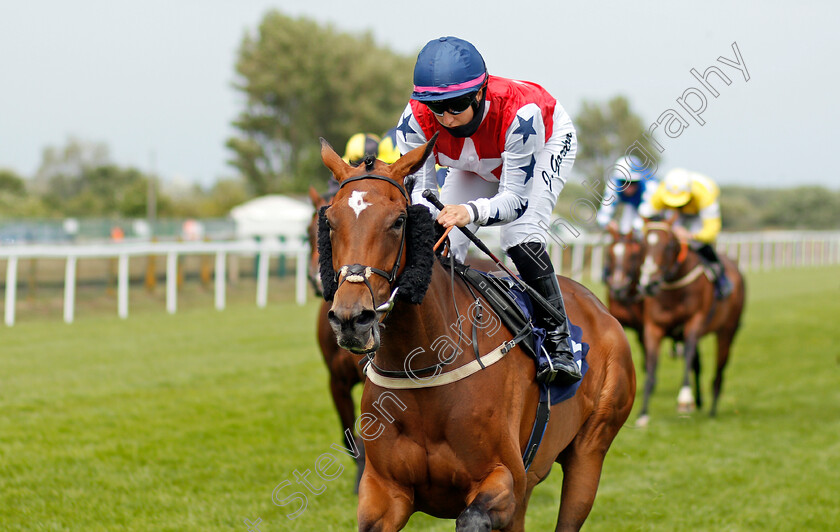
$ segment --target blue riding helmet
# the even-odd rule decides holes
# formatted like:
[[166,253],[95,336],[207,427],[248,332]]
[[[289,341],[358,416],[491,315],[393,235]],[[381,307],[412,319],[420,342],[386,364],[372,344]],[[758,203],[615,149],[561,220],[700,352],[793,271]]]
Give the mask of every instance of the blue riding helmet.
[[418,55],[414,71],[414,89],[411,98],[420,102],[447,100],[478,91],[487,78],[485,63],[482,56],[471,43],[456,37],[448,36],[433,40],[427,43]]

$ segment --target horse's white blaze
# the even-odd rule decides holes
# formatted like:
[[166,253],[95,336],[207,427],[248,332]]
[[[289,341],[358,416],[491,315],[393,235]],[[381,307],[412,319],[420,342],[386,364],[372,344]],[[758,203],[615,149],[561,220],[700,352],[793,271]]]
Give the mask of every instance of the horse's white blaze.
[[647,240],[648,244],[652,246],[656,244],[658,241],[658,234],[654,233],[649,233],[647,236]]
[[650,282],[651,276],[657,272],[658,268],[653,258],[648,255],[645,259],[642,265],[641,269],[640,284],[643,286],[647,286]]
[[373,204],[364,201],[364,197],[367,191],[353,191],[348,201],[348,205],[353,209],[356,215],[357,219],[362,211]]
[[616,266],[613,271],[613,277],[612,279],[613,285],[617,285],[623,281],[623,257],[625,250],[625,243],[616,243],[613,249],[615,260],[615,264]]

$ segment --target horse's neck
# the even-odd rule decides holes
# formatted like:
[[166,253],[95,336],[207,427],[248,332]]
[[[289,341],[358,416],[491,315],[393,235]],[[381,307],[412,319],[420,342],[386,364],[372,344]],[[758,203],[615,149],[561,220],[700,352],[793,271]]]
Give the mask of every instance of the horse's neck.
[[[468,318],[468,311],[472,302],[465,295],[457,274],[455,276],[455,296],[457,300],[457,312],[452,300],[452,290],[449,271],[436,262],[433,267],[432,279],[422,303],[418,305],[402,302],[398,303],[386,321],[382,333],[382,344],[376,355],[376,364],[386,370],[404,370],[405,358],[412,353],[411,368],[425,367],[439,363],[438,355],[434,350],[435,341],[445,335],[458,344],[458,325],[463,322],[463,331],[469,336],[471,324]],[[464,352],[467,346],[462,345]]]

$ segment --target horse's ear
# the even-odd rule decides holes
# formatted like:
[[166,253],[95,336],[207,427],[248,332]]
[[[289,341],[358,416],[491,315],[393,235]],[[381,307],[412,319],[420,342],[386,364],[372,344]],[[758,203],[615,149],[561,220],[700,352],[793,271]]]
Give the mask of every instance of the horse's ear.
[[314,187],[310,186],[308,191],[310,199],[312,203],[316,210],[318,209],[326,203],[325,201],[317,191]]
[[439,134],[436,132],[430,140],[424,144],[410,151],[401,157],[391,165],[392,176],[402,178],[415,172],[420,169],[427,159],[431,154]]
[[673,225],[677,220],[679,216],[679,212],[674,210],[666,220],[667,225]]
[[320,138],[321,146],[321,157],[324,164],[333,174],[339,182],[343,181],[347,176],[352,167],[341,158],[327,141],[322,137]]

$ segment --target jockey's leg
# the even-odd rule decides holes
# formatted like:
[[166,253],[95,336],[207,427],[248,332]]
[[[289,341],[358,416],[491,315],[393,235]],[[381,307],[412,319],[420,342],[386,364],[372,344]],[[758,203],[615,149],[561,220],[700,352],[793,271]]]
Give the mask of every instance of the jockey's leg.
[[534,308],[536,324],[546,330],[546,337],[544,345],[548,358],[540,361],[537,371],[537,380],[546,383],[557,381],[564,384],[569,384],[579,381],[582,377],[579,366],[574,361],[564,303],[560,287],[548,254],[543,245],[536,242],[528,242],[508,248],[508,252],[524,281],[541,295],[553,307],[555,313],[535,303]]
[[725,269],[716,251],[712,245],[708,243],[700,243],[696,250],[698,253],[710,267],[715,277],[715,293],[717,299],[724,299],[730,295],[732,291],[732,285],[725,273]]
[[574,383],[581,379],[580,369],[573,360],[569,331],[563,299],[555,273],[546,248],[550,237],[549,230],[552,212],[574,162],[577,142],[571,120],[559,106],[555,113],[555,129],[543,150],[537,153],[533,170],[533,178],[526,182],[527,208],[520,218],[502,227],[502,245],[516,265],[524,281],[542,295],[553,306],[553,311],[541,309],[535,304],[536,322],[547,331],[545,349],[549,358],[538,368],[537,379],[543,382],[557,382]]

